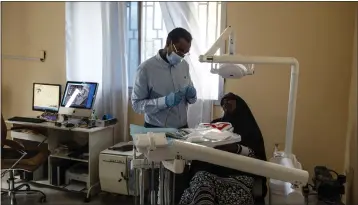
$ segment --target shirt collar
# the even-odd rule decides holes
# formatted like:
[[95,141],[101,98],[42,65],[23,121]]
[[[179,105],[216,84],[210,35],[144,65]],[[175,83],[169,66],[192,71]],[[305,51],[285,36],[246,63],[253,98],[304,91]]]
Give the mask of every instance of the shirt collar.
[[160,49],[157,53],[156,55],[156,59],[160,61],[161,62],[165,63],[167,65],[171,65],[163,59],[160,54],[160,51],[164,49]]

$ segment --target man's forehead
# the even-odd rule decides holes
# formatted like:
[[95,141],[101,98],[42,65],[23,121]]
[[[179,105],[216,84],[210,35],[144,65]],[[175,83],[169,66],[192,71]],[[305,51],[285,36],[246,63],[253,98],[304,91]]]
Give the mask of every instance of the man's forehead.
[[178,47],[181,49],[185,50],[186,49],[190,49],[191,43],[186,41],[185,39],[181,38],[178,42]]

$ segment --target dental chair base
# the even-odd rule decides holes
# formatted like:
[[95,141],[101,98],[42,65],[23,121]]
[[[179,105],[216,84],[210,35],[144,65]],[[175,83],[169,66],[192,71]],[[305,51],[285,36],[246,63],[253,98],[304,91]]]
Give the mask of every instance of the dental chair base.
[[[283,205],[305,205],[305,199],[302,190],[302,185],[294,185],[288,182],[284,182],[279,180],[271,179],[269,181],[269,204],[272,205],[280,204]],[[303,170],[301,165],[293,154],[289,157],[285,157],[283,152],[278,152],[274,153],[274,157],[270,161],[270,162],[282,165],[289,168],[293,168]]]

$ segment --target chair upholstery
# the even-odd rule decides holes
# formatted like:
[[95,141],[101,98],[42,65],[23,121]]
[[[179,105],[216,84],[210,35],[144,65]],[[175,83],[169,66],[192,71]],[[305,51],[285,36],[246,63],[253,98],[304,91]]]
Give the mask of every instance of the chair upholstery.
[[[35,156],[34,156],[30,158],[25,158],[19,161],[19,163],[12,169],[20,169],[25,170],[29,172],[33,172],[47,160],[50,153],[48,150],[42,147],[37,147],[39,148],[27,148],[21,149],[26,152],[32,151],[30,152],[36,152]],[[8,169],[12,167],[13,165],[18,159],[14,159],[8,158],[6,159],[2,158],[1,161],[1,168],[4,169]],[[16,141],[8,140],[14,144],[18,143]],[[6,147],[4,150],[5,150],[6,153]]]

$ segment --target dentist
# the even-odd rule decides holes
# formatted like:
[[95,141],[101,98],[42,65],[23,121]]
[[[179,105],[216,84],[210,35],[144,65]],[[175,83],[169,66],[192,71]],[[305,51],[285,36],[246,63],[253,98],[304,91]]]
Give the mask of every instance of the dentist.
[[168,34],[165,47],[159,50],[157,54],[140,64],[137,73],[131,96],[133,110],[137,113],[145,115],[145,122],[144,126],[149,128],[158,127],[183,128],[187,128],[187,114],[188,104],[194,104],[197,99],[196,90],[193,85],[189,71],[189,64],[183,59],[189,52],[191,46],[192,36],[188,31],[182,28],[175,28]]

